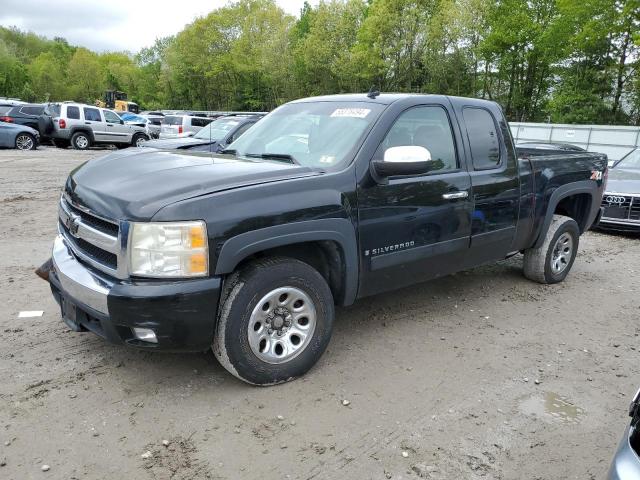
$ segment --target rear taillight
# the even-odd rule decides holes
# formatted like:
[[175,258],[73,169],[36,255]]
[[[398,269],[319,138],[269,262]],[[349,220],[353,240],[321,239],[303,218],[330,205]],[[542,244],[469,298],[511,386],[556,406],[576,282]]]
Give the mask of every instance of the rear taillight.
[[59,127],[59,128],[64,129],[66,128],[66,121],[64,119],[60,119],[58,123]]
[[178,126],[178,133],[181,134],[183,133],[183,128],[180,124],[180,126]]
[[13,123],[13,118],[9,116],[0,116],[0,121],[2,122],[9,123]]

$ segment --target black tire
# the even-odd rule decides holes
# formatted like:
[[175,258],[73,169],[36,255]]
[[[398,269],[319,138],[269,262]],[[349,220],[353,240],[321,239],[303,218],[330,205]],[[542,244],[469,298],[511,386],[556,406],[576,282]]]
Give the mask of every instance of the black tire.
[[[324,278],[310,265],[294,259],[278,257],[261,260],[253,263],[241,271],[233,274],[227,279],[220,305],[217,325],[213,345],[213,352],[221,364],[236,377],[248,383],[264,386],[286,382],[304,374],[316,363],[325,350],[331,337],[334,317],[334,307],[332,294]],[[270,363],[258,357],[250,345],[248,331],[252,313],[264,296],[281,287],[290,287],[300,290],[310,298],[315,309],[315,327],[306,345],[297,355],[283,363]]]
[[[529,279],[544,284],[553,284],[563,281],[570,271],[575,260],[579,244],[580,231],[577,222],[568,216],[554,215],[541,247],[524,250],[524,275]],[[569,236],[571,239],[570,252],[565,254],[568,243],[563,243]],[[560,272],[554,265],[563,268]],[[564,238],[559,242],[560,237]],[[560,254],[564,254],[561,259]]]
[[149,140],[148,138],[145,134],[137,133],[133,135],[131,144],[134,148],[139,146],[139,142],[145,142]]
[[83,132],[77,132],[72,135],[71,140],[71,144],[74,149],[81,150],[85,150],[91,147],[92,142],[90,137],[87,133]]
[[65,149],[69,147],[70,145],[70,141],[65,139],[60,139],[54,138],[56,139],[52,139],[52,142],[55,147]]
[[15,143],[15,148],[21,150],[35,150],[37,146],[36,139],[32,134],[25,132],[21,132],[16,136]]

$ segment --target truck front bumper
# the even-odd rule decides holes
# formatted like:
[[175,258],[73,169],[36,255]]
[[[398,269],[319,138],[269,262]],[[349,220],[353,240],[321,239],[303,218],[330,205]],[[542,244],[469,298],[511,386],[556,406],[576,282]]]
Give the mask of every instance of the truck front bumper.
[[63,319],[70,328],[77,331],[89,330],[113,343],[129,345],[142,348],[175,351],[205,351],[212,343],[222,280],[218,277],[193,280],[160,281],[156,280],[133,280],[123,281],[112,278],[94,270],[79,261],[67,247],[62,236],[55,238],[52,256],[52,268],[49,277],[52,292],[61,309]]

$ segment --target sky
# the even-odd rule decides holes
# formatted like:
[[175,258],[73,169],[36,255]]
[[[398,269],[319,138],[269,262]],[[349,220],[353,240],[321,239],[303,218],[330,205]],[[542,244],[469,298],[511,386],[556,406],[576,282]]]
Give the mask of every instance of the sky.
[[[127,50],[136,53],[140,48],[151,46],[157,38],[175,34],[196,18],[227,4],[227,0],[0,0],[0,25],[6,27],[14,26],[50,38],[58,36],[66,38],[69,44],[86,47],[98,52]],[[298,16],[305,0],[275,0],[286,13]],[[317,0],[308,2],[315,6]]]

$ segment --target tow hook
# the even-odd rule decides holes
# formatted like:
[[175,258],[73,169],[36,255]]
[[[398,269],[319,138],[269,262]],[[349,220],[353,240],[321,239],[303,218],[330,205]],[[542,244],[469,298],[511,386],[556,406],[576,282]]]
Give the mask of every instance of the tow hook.
[[36,275],[46,281],[49,281],[49,276],[50,272],[53,268],[52,258],[48,259],[48,260],[35,270]]

